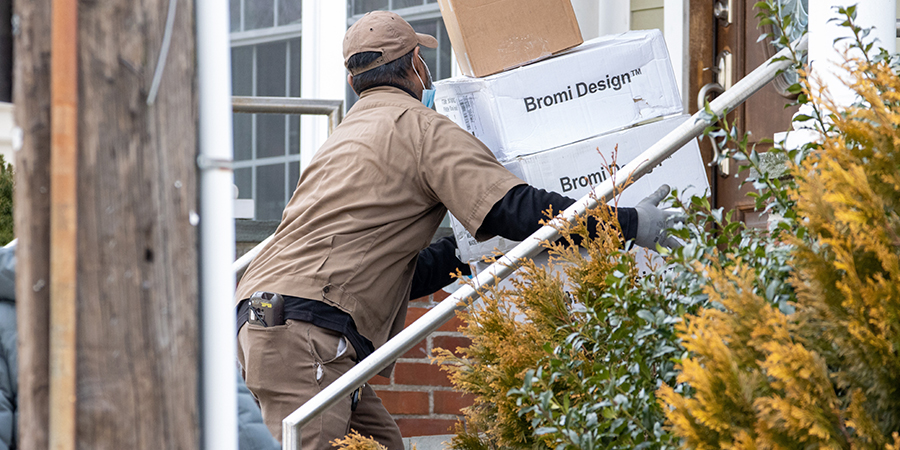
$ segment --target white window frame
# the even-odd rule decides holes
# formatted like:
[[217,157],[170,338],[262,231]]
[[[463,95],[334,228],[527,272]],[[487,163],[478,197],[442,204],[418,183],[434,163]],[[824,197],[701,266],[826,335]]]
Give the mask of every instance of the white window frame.
[[[300,53],[300,73],[291,74],[290,48],[285,48],[285,93],[290,91],[291,76],[300,76],[302,89],[303,57],[302,38],[303,24],[299,23],[230,33],[230,48],[253,47],[252,59],[251,96],[257,96],[257,45],[300,39],[301,46]],[[283,155],[261,158],[257,158],[257,115],[253,115],[251,123],[250,160],[234,160],[233,165],[234,170],[251,168],[250,187],[251,191],[250,198],[256,204],[259,199],[257,191],[258,172],[257,168],[275,164],[282,164],[284,168],[284,190],[283,199],[286,204],[293,192],[293,186],[288,182],[291,178],[290,163],[301,164],[302,154],[302,148],[297,154],[292,154],[288,151]],[[290,143],[290,116],[284,115],[285,125],[284,145],[286,151]],[[273,23],[277,23],[278,17],[278,9],[276,2]],[[244,3],[252,0],[241,0],[241,11],[244,11]],[[244,18],[242,13],[240,29],[244,28]],[[253,210],[253,218],[257,219],[255,205]],[[303,133],[301,124],[300,133],[300,141],[302,141]]]

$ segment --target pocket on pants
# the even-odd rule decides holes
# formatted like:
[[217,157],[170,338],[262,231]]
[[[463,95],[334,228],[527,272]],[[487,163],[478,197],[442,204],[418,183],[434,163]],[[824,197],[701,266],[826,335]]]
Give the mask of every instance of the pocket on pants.
[[283,392],[290,389],[293,382],[302,370],[301,359],[294,349],[302,348],[302,340],[292,332],[296,325],[294,321],[288,320],[286,324],[272,327],[265,327],[258,325],[247,324],[246,340],[243,344],[244,360],[243,368],[247,387],[258,397],[273,393]]
[[309,350],[314,362],[314,376],[316,383],[321,385],[330,383],[353,366],[356,354],[354,350],[341,333],[317,327],[311,326],[308,331]]

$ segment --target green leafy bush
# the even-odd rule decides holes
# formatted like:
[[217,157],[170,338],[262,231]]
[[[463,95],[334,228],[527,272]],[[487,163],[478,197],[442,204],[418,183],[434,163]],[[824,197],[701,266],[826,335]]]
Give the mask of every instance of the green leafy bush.
[[12,240],[14,237],[13,197],[15,185],[13,166],[5,161],[2,155],[0,155],[0,245],[4,245]]
[[[713,269],[731,269],[741,260],[763,279],[786,279],[788,251],[761,230],[749,229],[720,210],[712,210],[705,199],[694,197],[688,205],[675,200],[689,214],[683,228],[673,231],[688,243],[668,256],[667,264],[645,276],[638,276],[633,253],[622,251],[618,233],[601,234],[598,239],[587,238],[584,224],[560,229],[562,236],[580,235],[589,257],[583,257],[572,240],[550,247],[551,262],[567,275],[567,281],[528,262],[513,289],[492,291],[462,315],[468,324],[463,331],[474,340],[459,359],[445,351],[440,360],[446,363],[457,388],[477,394],[477,404],[468,410],[465,427],[461,425],[454,446],[461,449],[502,448],[669,448],[678,445],[664,426],[665,413],[655,394],[661,384],[675,382],[675,364],[683,357],[675,327],[681,317],[708,304],[706,273]],[[773,282],[756,288],[787,308],[790,287],[784,282]],[[593,212],[601,220],[608,219],[608,211]]]
[[[824,92],[811,92],[807,83],[803,84],[804,101],[812,100],[814,114],[800,120],[814,119],[822,140],[792,154],[790,177],[779,194],[795,217],[779,224],[790,252],[788,276],[780,279],[791,284],[790,303],[796,311],[790,315],[772,306],[772,300],[753,287],[761,281],[740,263],[737,270],[711,270],[710,284],[705,290],[719,307],[702,310],[677,327],[691,356],[682,360],[677,382],[691,386],[689,394],[664,386],[660,391],[673,430],[687,448],[814,448],[900,449],[900,315],[900,210],[900,81],[892,67],[892,59],[883,53],[873,59],[847,60],[852,76],[850,87],[859,94],[860,102],[847,108],[832,103]],[[855,7],[840,8],[843,24],[853,30],[852,46],[869,52],[873,45],[864,41],[869,32],[855,25]]]
[[[464,316],[473,343],[460,358],[443,357],[458,388],[479,395],[454,443],[456,448],[539,448],[574,449],[762,446],[782,449],[808,445],[830,446],[835,441],[877,444],[872,448],[892,448],[891,430],[895,430],[897,355],[897,311],[880,300],[895,293],[897,275],[890,271],[883,275],[864,269],[876,281],[868,286],[859,275],[845,282],[847,268],[822,259],[827,247],[803,200],[823,200],[822,171],[828,166],[850,168],[837,177],[852,185],[838,187],[833,196],[845,204],[847,211],[825,215],[821,223],[830,239],[847,236],[849,228],[838,228],[841,213],[857,218],[856,237],[883,238],[879,247],[864,251],[850,244],[844,252],[893,270],[900,242],[897,228],[866,234],[875,223],[896,226],[898,205],[872,194],[898,195],[898,162],[871,149],[896,147],[898,121],[870,104],[896,107],[896,75],[885,67],[889,58],[881,56],[884,71],[858,83],[872,89],[865,116],[846,127],[826,117],[847,117],[810,100],[812,94],[795,86],[799,103],[812,106],[813,115],[798,120],[815,120],[823,131],[855,143],[871,141],[854,161],[832,155],[816,144],[793,150],[773,149],[768,154],[803,169],[790,177],[766,164],[758,152],[727,121],[707,130],[727,156],[741,161],[754,187],[758,210],[771,214],[769,230],[751,230],[696,197],[683,206],[689,219],[675,234],[688,243],[669,256],[665,266],[643,278],[637,276],[632,255],[619,250],[619,240],[605,236],[582,243],[592,257],[582,259],[575,244],[551,246],[552,262],[567,274],[567,282],[529,264],[512,291],[493,291]],[[762,16],[779,28],[792,26],[790,17],[781,15],[773,1],[758,3]],[[844,296],[829,294],[810,279],[839,291],[852,281],[854,300],[851,308]],[[799,256],[831,270],[823,281],[808,273]],[[880,122],[889,133],[875,138],[858,130]],[[831,298],[829,307],[810,308],[802,298]],[[853,28],[857,46],[868,49],[864,30]],[[853,320],[833,320],[853,309],[867,313]],[[562,236],[585,233],[582,225],[575,229],[560,229]],[[846,25],[853,27],[853,9],[848,7]],[[866,163],[881,170],[864,176]],[[553,321],[543,314],[552,303]],[[794,69],[799,70],[799,55],[793,53]],[[706,440],[692,438],[704,432]]]

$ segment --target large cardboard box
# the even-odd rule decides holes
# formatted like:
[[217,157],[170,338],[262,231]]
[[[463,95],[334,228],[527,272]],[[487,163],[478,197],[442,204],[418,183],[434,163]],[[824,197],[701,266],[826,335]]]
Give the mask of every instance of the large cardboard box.
[[[623,167],[691,116],[679,115],[655,122],[615,132],[557,148],[507,161],[504,166],[534,187],[556,192],[577,199],[591,192],[593,188],[610,177],[609,166]],[[696,138],[691,141],[650,172],[625,189],[617,201],[618,206],[632,207],[663,184],[679,189],[679,195],[688,198],[692,195],[707,195],[709,186]],[[463,262],[472,262],[494,254],[496,249],[504,253],[519,243],[497,237],[479,243],[451,215],[451,224]],[[622,177],[628,174],[617,172],[615,176]]]
[[531,62],[580,44],[583,40],[570,0],[439,0],[442,16],[462,73],[469,76],[480,77],[492,74]]
[[599,38],[585,43],[577,48],[549,59],[484,78],[459,77],[436,82],[436,109],[476,136],[490,148],[501,162],[585,139],[662,116],[682,113],[682,105],[666,47],[661,33],[657,30],[646,30]]

